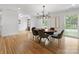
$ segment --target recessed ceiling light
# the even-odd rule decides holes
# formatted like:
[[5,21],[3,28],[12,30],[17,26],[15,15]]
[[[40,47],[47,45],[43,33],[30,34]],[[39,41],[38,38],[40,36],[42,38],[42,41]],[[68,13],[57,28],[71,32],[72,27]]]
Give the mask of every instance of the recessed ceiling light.
[[20,10],[22,8],[17,8]]
[[73,7],[77,5],[76,4],[72,4]]

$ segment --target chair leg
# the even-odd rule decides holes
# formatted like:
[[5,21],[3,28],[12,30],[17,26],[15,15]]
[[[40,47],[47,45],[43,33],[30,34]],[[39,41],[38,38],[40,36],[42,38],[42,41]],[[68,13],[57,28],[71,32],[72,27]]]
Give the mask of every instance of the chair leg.
[[37,36],[37,39],[39,39],[39,36]]
[[58,39],[58,47],[60,47],[61,43],[61,39]]
[[37,39],[35,38],[37,37],[33,36],[33,40]]
[[41,41],[41,37],[39,40],[39,44]]
[[48,40],[49,42],[49,38],[47,38]]
[[34,37],[33,35],[33,39],[34,41]]

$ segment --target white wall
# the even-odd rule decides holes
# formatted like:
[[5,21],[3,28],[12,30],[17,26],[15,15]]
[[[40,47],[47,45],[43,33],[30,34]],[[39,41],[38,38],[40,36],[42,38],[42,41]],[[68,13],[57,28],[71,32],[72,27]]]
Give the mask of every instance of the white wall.
[[17,25],[19,26],[19,31],[23,31],[26,30],[27,26],[27,18],[23,17],[21,18],[20,19],[21,23]]
[[50,20],[50,27],[55,27],[56,26],[55,23],[56,20],[54,15],[53,14]]
[[40,24],[40,20],[35,18],[36,17],[32,17],[30,23],[31,21],[31,28],[34,27],[40,27],[41,25]]
[[12,10],[6,10],[8,9],[2,11],[2,36],[6,36],[10,35],[17,34],[18,30],[18,17],[17,19],[18,15],[17,17],[17,12]]
[[2,11],[0,11],[0,34],[1,36],[1,31],[2,27],[1,24],[1,20],[2,14],[1,16]]

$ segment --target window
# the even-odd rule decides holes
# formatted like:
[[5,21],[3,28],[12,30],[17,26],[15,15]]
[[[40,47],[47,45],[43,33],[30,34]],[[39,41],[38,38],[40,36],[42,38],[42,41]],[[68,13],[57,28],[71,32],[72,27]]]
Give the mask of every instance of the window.
[[68,29],[76,29],[77,27],[78,18],[77,15],[72,15],[70,16],[66,16],[66,24],[65,28]]
[[48,23],[47,19],[42,19],[42,25],[45,29],[46,28],[48,27]]
[[70,16],[66,16],[65,19],[65,35],[74,37],[78,37],[79,36],[78,31],[78,15],[68,15]]

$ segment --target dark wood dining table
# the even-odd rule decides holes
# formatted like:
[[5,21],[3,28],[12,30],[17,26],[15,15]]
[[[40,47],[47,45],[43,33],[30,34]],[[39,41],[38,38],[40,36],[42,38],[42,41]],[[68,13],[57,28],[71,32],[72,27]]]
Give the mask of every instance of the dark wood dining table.
[[47,34],[51,35],[55,34],[53,33],[57,31],[54,30],[48,30],[44,32]]
[[45,30],[47,29],[36,28],[38,29],[34,29],[38,31],[39,30],[44,30],[44,33],[51,35],[55,34],[53,33],[57,31],[55,30],[51,30],[49,29]]

